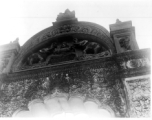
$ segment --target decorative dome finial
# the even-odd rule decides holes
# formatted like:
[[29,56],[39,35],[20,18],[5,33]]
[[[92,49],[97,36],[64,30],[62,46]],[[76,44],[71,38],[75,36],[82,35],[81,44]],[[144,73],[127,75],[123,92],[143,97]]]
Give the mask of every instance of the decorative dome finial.
[[59,13],[59,15],[58,15],[56,20],[57,22],[62,21],[64,21],[72,19],[76,19],[75,16],[75,11],[71,11],[68,9],[66,9],[64,13]]
[[118,24],[122,22],[118,19],[116,19],[116,24]]

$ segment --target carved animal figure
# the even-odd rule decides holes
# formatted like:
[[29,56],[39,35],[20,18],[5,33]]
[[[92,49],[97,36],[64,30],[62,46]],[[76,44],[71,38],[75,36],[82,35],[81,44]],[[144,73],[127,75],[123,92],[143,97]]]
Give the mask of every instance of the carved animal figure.
[[56,46],[55,45],[57,44],[53,43],[50,45],[50,47],[40,49],[38,52],[34,53],[30,56],[28,57],[27,62],[28,60],[27,64],[30,65],[31,65],[44,62],[45,60],[46,62],[47,57],[54,52],[54,50]]
[[85,55],[89,54],[90,55],[97,54],[103,51],[105,51],[106,50],[97,43],[95,42],[88,42],[88,40],[81,40],[81,41],[76,38],[75,38],[71,41],[55,42],[53,43],[48,47],[40,49],[38,52],[34,53],[29,57],[28,56],[27,62],[28,60],[27,64],[30,65],[46,62],[46,64],[49,63],[55,62],[59,62],[63,61],[83,59]]
[[32,54],[29,58],[28,56],[28,65],[32,65],[37,63],[41,63],[43,60],[42,56],[38,53],[36,53]]
[[99,44],[95,42],[89,42],[86,46],[84,50],[84,53],[87,54],[97,54],[100,50],[101,48]]

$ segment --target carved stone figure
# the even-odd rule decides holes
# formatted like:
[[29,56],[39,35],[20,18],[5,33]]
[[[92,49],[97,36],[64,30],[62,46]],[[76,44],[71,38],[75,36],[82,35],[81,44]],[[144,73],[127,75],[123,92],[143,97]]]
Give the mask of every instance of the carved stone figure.
[[74,42],[73,48],[75,52],[76,58],[82,57],[84,53],[84,51],[82,50],[84,50],[86,45],[88,41],[88,40],[77,41],[79,40],[76,38],[75,37]]
[[85,49],[84,52],[86,54],[96,54],[100,52],[98,51],[102,48],[101,47],[98,43],[94,42],[91,42],[87,44]]
[[129,43],[130,42],[130,38],[128,37],[123,37],[119,39],[119,41],[120,47],[124,49],[124,51],[131,50],[131,47]]
[[48,56],[54,51],[55,47],[55,43],[52,43],[49,47],[43,48],[38,51],[39,52],[34,53],[28,57],[27,62],[28,65],[31,65],[39,63],[45,62]]
[[44,81],[42,85],[42,87],[46,89],[49,88],[50,82],[49,77],[47,77]]

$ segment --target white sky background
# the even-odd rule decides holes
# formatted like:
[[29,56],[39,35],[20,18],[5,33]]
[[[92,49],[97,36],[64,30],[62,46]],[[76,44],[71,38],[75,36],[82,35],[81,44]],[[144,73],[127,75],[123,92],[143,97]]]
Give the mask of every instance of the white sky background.
[[135,26],[136,39],[140,48],[140,49],[145,48],[150,48],[152,39],[152,0],[96,0],[68,0],[70,1],[64,0],[58,0],[60,1],[54,0],[0,0],[0,45],[9,43],[10,41],[14,41],[18,36],[19,42],[21,46],[31,37],[35,34],[44,29],[50,26],[52,26],[52,22],[55,22],[57,15],[61,12],[63,13],[67,8],[72,11],[74,10],[79,21],[84,21],[93,22],[101,25],[109,31],[109,24],[115,23],[117,18],[122,21],[126,21],[131,20],[133,26]]

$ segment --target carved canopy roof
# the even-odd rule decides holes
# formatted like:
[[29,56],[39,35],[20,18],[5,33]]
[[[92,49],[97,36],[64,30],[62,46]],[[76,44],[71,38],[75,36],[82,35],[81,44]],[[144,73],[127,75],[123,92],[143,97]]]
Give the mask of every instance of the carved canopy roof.
[[[55,23],[54,21],[52,26],[47,28],[41,31],[29,39],[21,48],[20,52],[16,58],[14,62],[12,67],[12,71],[17,71],[21,70],[21,67],[25,65],[26,66],[31,65],[31,66],[35,64],[44,61],[44,53],[48,55],[48,51],[54,50],[55,52],[49,53],[52,55],[52,53],[55,57],[58,56],[63,56],[60,58],[56,58],[59,59],[67,59],[67,56],[64,56],[66,51],[66,49],[73,50],[72,54],[68,52],[68,54],[73,55],[76,57],[70,58],[70,60],[74,60],[80,57],[85,56],[87,56],[84,54],[104,54],[100,52],[108,50],[110,54],[110,55],[115,52],[115,49],[114,44],[112,40],[108,31],[103,27],[97,24],[89,22],[78,21],[76,17],[75,16],[75,11],[71,12],[68,10],[66,10],[65,13],[60,13],[57,18]],[[83,55],[78,54],[80,50]],[[90,46],[95,46],[92,50]],[[52,61],[52,56],[49,56],[49,60],[50,58]],[[90,49],[94,52],[88,52],[89,50]],[[79,46],[79,49],[77,49],[77,46]],[[48,59],[48,58],[45,58],[45,60]],[[62,60],[65,61],[69,61],[67,60]],[[37,57],[37,59],[34,58]],[[26,69],[25,66],[24,69]]]

